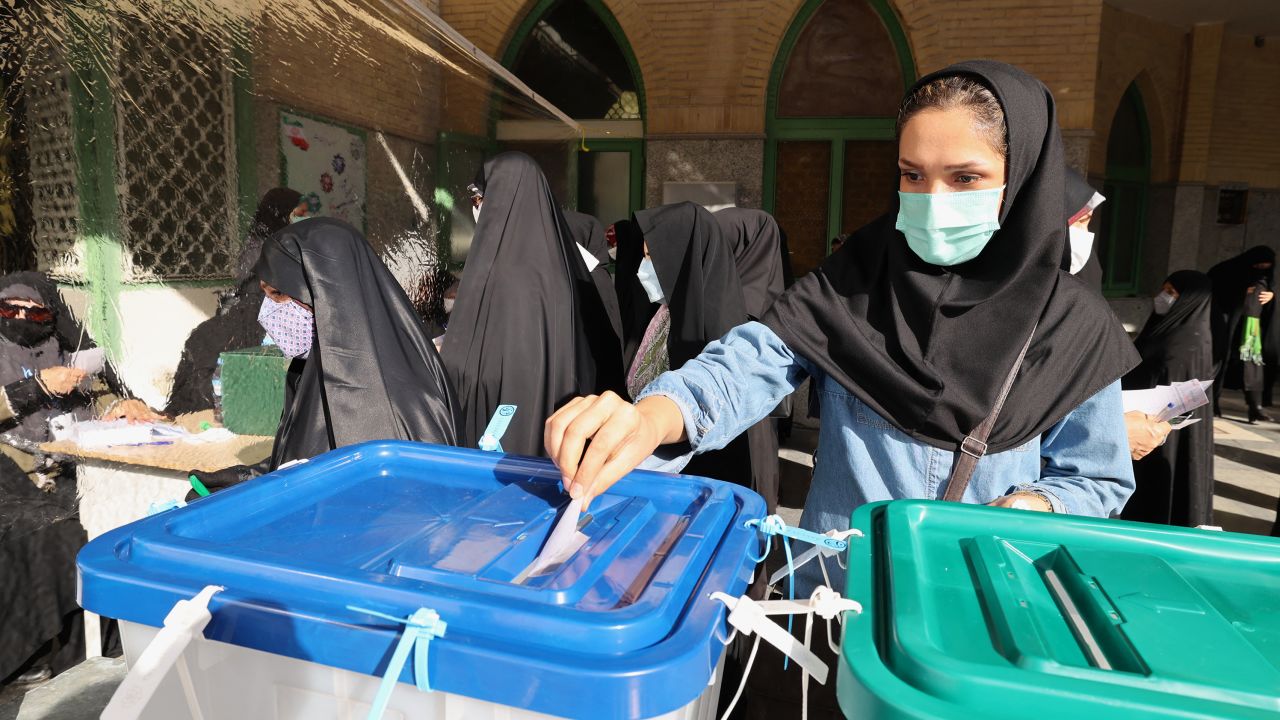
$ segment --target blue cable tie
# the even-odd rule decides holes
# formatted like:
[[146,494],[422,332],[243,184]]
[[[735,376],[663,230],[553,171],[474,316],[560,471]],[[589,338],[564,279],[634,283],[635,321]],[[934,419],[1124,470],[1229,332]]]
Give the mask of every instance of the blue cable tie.
[[756,527],[767,537],[774,535],[778,535],[833,550],[840,551],[846,550],[848,546],[847,541],[834,538],[830,536],[797,527],[788,526],[779,515],[771,515],[765,518],[748,520],[745,526]]
[[[794,558],[788,540],[792,539],[839,551],[847,550],[848,542],[800,528],[789,527],[779,515],[771,515],[761,519],[751,519],[744,524],[748,527],[756,527],[766,538],[765,550],[759,558],[751,558],[757,563],[763,562],[770,552],[771,546],[771,538],[776,535],[781,537],[787,560],[788,580],[788,599],[795,601]],[[794,616],[788,615],[788,633],[793,629]],[[784,657],[784,671],[789,667],[789,657]]]
[[517,409],[517,405],[499,405],[478,442],[479,449],[483,451],[496,452],[503,452],[500,440],[505,433]]
[[388,614],[348,605],[347,609],[405,626],[405,630],[397,644],[381,682],[366,720],[381,720],[411,651],[414,653],[414,678],[416,686],[421,692],[431,692],[428,668],[430,640],[444,636],[448,626],[433,609],[420,608],[407,618],[400,618]]

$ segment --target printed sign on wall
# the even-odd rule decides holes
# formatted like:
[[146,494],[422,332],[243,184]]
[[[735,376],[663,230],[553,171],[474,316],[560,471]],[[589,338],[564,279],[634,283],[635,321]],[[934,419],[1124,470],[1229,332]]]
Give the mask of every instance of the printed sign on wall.
[[364,232],[365,228],[366,161],[364,132],[285,111],[280,112],[280,140],[283,182],[287,186],[301,193],[308,204],[310,214],[342,219]]

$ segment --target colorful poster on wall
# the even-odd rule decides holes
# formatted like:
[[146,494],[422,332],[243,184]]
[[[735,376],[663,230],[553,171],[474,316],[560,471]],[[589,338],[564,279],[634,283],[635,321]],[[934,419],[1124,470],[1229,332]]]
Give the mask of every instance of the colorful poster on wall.
[[365,136],[363,132],[295,113],[280,111],[280,139],[283,184],[302,193],[309,206],[310,214],[342,219],[364,232],[365,228],[366,167]]

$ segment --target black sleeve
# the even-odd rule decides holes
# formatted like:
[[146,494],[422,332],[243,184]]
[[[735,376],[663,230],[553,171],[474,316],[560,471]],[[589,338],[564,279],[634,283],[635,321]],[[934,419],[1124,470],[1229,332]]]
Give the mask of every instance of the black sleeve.
[[20,419],[33,413],[52,403],[54,397],[48,393],[34,376],[5,385],[4,391],[16,419]]

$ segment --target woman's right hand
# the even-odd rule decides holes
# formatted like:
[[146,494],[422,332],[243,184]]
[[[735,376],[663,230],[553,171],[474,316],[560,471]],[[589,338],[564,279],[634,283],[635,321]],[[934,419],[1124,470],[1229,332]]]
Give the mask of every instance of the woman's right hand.
[[1131,454],[1133,461],[1141,460],[1156,448],[1163,445],[1172,428],[1168,422],[1160,421],[1153,417],[1139,411],[1130,411],[1124,415]]
[[681,441],[685,435],[684,422],[677,404],[664,396],[650,396],[633,405],[611,391],[601,395],[575,398],[550,417],[544,425],[544,441],[548,454],[560,469],[565,488],[573,498],[584,498],[583,509],[587,510],[591,501],[636,467],[661,445]]
[[64,396],[74,391],[86,376],[84,371],[69,367],[50,367],[39,372],[39,382],[49,394],[56,396]]

